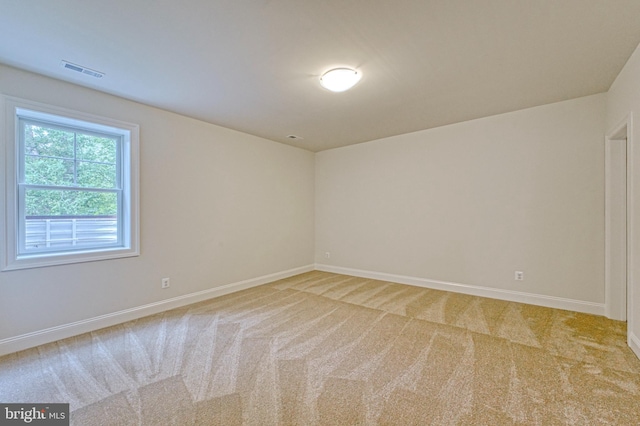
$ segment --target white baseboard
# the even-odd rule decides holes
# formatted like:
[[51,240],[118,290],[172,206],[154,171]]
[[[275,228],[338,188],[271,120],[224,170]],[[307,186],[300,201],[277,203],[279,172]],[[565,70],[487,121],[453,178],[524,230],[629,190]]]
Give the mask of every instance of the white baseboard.
[[628,340],[628,344],[629,346],[638,358],[640,358],[640,338],[633,333],[629,333]]
[[515,302],[592,314],[604,316],[605,311],[604,303],[597,303],[515,291],[441,281],[377,272],[354,269],[322,264],[315,264],[316,270],[392,282],[417,286],[432,289],[448,291],[483,297]]
[[0,340],[0,356],[80,334],[93,331],[150,315],[239,291],[314,270],[314,265],[305,266],[217,287],[145,305],[87,319],[42,330]]

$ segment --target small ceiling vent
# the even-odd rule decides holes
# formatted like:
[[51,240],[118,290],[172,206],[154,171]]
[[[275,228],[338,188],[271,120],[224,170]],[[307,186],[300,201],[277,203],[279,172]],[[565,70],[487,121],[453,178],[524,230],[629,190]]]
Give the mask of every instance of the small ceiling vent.
[[78,72],[87,75],[97,78],[102,78],[105,74],[101,72],[79,65],[75,64],[62,60],[61,62],[61,66],[66,69]]

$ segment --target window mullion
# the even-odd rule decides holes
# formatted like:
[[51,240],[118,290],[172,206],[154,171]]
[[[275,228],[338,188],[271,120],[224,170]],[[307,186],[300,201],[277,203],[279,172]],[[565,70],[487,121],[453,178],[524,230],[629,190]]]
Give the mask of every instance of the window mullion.
[[17,245],[17,252],[19,253],[24,252],[26,245],[26,224],[25,193],[26,189],[23,184],[18,184],[17,187],[18,197],[17,204],[17,215],[16,219],[17,223],[16,225],[18,232],[16,241]]
[[77,179],[78,160],[77,157],[77,132],[74,132],[74,156],[73,177],[73,181],[74,185],[78,186]]
[[116,187],[120,189],[124,186],[122,184],[124,180],[123,174],[124,172],[122,165],[122,160],[124,156],[123,147],[124,144],[123,137],[120,137],[117,142],[116,149]]
[[60,191],[64,190],[77,191],[96,192],[115,193],[123,190],[119,188],[104,188],[86,187],[70,186],[54,185],[50,185],[30,184],[22,183],[18,184],[28,189],[54,190],[58,190]]
[[25,130],[26,128],[24,120],[19,119],[17,143],[17,157],[16,161],[17,171],[16,175],[17,182],[16,189],[17,193],[14,201],[17,203],[15,210],[16,210],[15,224],[14,225],[17,231],[17,237],[15,240],[14,249],[19,253],[24,251],[25,247],[26,234],[25,213],[25,190],[24,186],[25,178]]
[[25,183],[25,166],[24,168],[25,160],[25,124],[24,120],[19,120],[19,124],[18,129],[19,133],[18,138],[18,147],[17,170],[17,175],[16,173],[18,183]]

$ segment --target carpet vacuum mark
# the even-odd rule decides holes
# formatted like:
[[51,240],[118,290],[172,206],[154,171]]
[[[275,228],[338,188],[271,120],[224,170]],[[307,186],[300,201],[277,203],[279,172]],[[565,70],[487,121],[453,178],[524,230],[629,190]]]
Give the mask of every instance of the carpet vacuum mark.
[[72,425],[101,425],[473,425],[638,424],[640,417],[640,362],[625,344],[625,323],[595,316],[315,271],[229,295],[12,354],[0,358],[0,402],[69,402]]

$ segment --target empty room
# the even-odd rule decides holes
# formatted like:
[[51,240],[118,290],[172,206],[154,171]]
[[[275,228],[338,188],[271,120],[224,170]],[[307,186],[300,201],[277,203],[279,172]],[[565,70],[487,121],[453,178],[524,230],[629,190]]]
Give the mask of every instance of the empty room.
[[640,64],[640,1],[631,0],[292,1],[0,0],[0,424],[150,425],[640,425],[640,221]]

